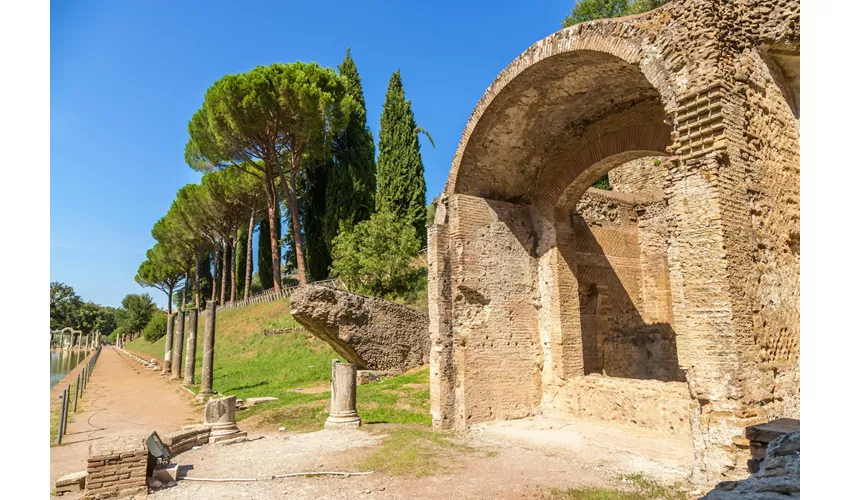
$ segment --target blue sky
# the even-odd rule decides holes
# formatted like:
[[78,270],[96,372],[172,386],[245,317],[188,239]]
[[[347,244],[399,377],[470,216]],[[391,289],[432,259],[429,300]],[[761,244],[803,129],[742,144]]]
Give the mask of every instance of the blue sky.
[[[188,120],[201,104],[206,89],[221,76],[274,62],[311,61],[335,68],[350,46],[363,81],[369,124],[377,141],[381,109],[390,74],[399,68],[418,124],[430,132],[437,148],[424,141],[422,146],[429,200],[442,191],[459,137],[475,104],[498,73],[532,43],[557,30],[574,2],[399,2],[261,2],[51,1],[50,28],[51,181],[50,186],[50,280],[71,284],[83,299],[117,307],[125,294],[144,291],[132,280],[146,250],[154,244],[149,229],[168,209],[178,188],[201,178],[182,161]],[[162,292],[147,289],[161,307],[166,301]]]

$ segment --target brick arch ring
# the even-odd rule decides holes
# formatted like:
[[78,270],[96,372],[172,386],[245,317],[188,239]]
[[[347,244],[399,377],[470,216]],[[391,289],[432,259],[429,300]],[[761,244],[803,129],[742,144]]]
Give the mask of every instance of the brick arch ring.
[[661,60],[656,57],[646,57],[641,46],[643,41],[650,42],[655,38],[632,24],[626,24],[616,19],[607,19],[587,22],[560,30],[537,42],[527,49],[501,72],[487,89],[470,116],[452,161],[449,176],[444,190],[445,194],[454,194],[459,169],[469,142],[478,123],[490,105],[504,88],[520,74],[534,65],[556,55],[572,52],[599,52],[615,56],[630,65],[636,66],[648,81],[659,93],[663,107],[669,115],[676,107],[674,88],[666,77],[666,70]]
[[544,188],[537,202],[549,206],[562,205],[567,208],[572,209],[582,195],[598,178],[617,166],[629,161],[648,156],[668,156],[667,147],[671,141],[672,126],[664,124],[622,128],[596,139],[571,153],[550,183]]

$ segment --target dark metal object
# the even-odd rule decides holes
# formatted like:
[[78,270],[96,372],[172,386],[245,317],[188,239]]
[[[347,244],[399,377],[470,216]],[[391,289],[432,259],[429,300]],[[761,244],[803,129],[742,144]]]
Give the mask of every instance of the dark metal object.
[[155,430],[154,432],[147,437],[145,442],[148,451],[146,473],[146,477],[152,477],[153,471],[157,463],[164,464],[168,464],[170,461],[170,453],[167,446],[162,442]]
[[161,440],[157,433],[155,431],[146,438],[146,445],[149,452],[152,455],[161,463],[168,463],[170,459],[170,453],[168,448]]

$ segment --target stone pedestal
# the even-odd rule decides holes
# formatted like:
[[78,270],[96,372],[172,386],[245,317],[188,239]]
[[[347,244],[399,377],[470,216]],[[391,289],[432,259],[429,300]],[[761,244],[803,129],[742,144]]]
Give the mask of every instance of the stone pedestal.
[[176,323],[174,327],[172,356],[171,371],[171,379],[180,381],[182,372],[182,357],[184,337],[184,313],[182,310],[177,313]]
[[360,427],[361,420],[356,410],[356,404],[357,370],[355,364],[343,363],[333,360],[332,369],[331,404],[330,414],[325,423],[325,428],[354,427]]
[[207,301],[207,314],[205,322],[205,332],[202,365],[202,375],[200,397],[208,396],[213,394],[213,371],[214,355],[215,333],[216,309],[216,303],[213,301]]
[[188,309],[188,315],[186,329],[186,348],[184,366],[184,372],[183,381],[184,385],[190,385],[194,384],[196,354],[197,334],[198,310],[197,308]]
[[243,440],[247,437],[247,433],[238,428],[235,421],[236,405],[236,396],[228,396],[228,397],[210,400],[206,405],[205,412],[205,425],[209,426],[211,430],[209,438],[210,443],[232,442],[236,440]]

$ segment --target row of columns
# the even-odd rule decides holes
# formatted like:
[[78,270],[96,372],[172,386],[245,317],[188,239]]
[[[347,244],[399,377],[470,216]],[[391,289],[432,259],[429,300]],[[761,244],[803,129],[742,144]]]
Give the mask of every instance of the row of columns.
[[[197,342],[198,308],[190,308],[185,311],[181,309],[177,313],[169,315],[167,322],[164,351],[164,361],[161,375],[180,381],[185,385],[194,385],[196,352]],[[355,364],[341,363],[334,358],[332,365],[331,408],[325,427],[357,427],[362,423],[356,409],[357,370]],[[202,364],[201,387],[198,398],[213,396],[213,374],[216,314],[216,302],[207,301]],[[232,399],[231,404],[235,401],[235,395],[224,399]],[[211,421],[208,408],[207,421]],[[183,358],[184,346],[185,339],[185,359]]]
[[121,334],[116,337],[116,347],[123,348],[127,343],[131,342],[139,337],[141,333],[136,333],[132,334]]
[[[181,381],[185,385],[193,385],[195,378],[195,365],[197,345],[197,333],[199,308],[190,308],[184,311],[182,309],[168,317],[164,350],[163,376],[168,376],[173,380]],[[216,304],[213,300],[207,302],[202,363],[201,388],[199,397],[209,396],[213,394],[213,374]],[[185,347],[185,359],[183,356]]]
[[71,350],[76,349],[92,350],[99,346],[101,342],[101,335],[98,331],[87,334],[83,334],[81,331],[68,329],[50,331],[50,345],[51,349]]

